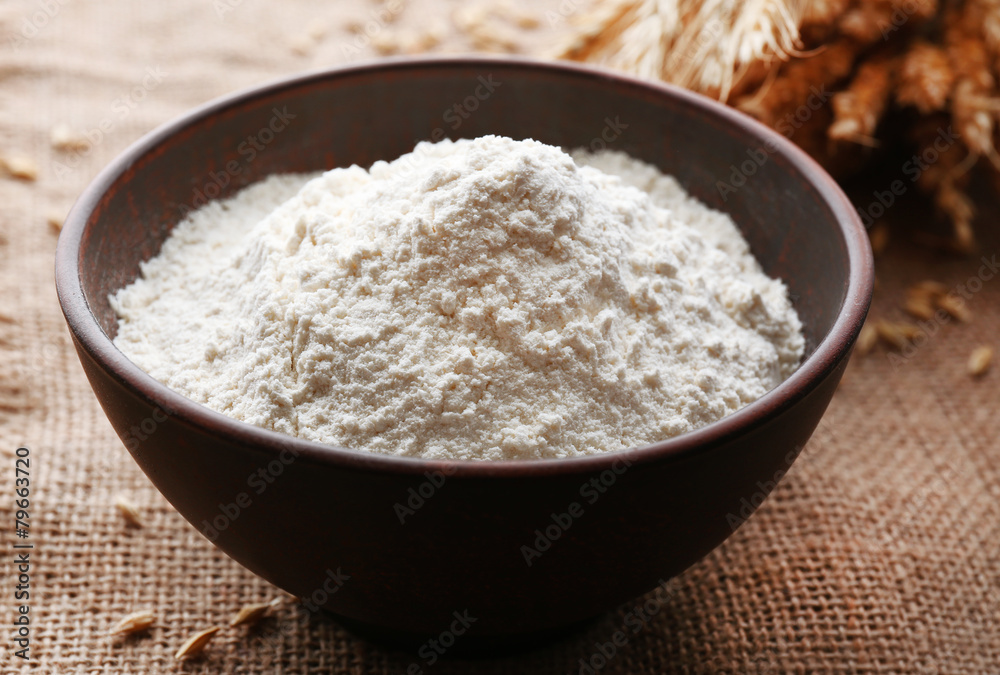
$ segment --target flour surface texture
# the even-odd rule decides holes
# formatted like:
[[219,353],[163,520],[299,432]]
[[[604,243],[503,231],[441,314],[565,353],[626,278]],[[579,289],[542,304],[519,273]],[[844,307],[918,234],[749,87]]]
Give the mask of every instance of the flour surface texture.
[[111,298],[120,320],[115,344],[140,367],[179,393],[239,420],[307,439],[378,453],[438,459],[498,460],[567,457],[613,451],[666,439],[718,420],[760,397],[795,370],[803,354],[802,328],[782,282],[766,277],[730,218],[690,198],[673,178],[619,152],[568,153],[535,141],[489,136],[473,140],[419,144],[413,152],[387,164],[336,169],[317,176],[273,176],[227,200],[210,203],[178,224],[158,256],[143,265],[142,277]]

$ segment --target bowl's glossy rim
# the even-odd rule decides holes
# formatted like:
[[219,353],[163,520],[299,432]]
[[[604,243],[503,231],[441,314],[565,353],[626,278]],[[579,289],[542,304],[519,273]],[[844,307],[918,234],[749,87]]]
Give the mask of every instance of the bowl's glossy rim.
[[[789,140],[746,115],[709,98],[672,85],[647,81],[589,65],[511,57],[462,56],[382,59],[303,73],[244,89],[206,103],[158,127],[135,142],[100,172],[78,199],[66,219],[56,251],[56,283],[59,300],[71,332],[81,347],[122,385],[186,424],[264,454],[288,449],[298,459],[356,470],[416,476],[437,469],[451,476],[490,478],[580,474],[599,472],[624,459],[634,464],[673,460],[706,450],[766,423],[814,390],[848,355],[869,309],[874,281],[874,263],[866,231],[850,201],[828,173]],[[182,129],[247,100],[318,81],[330,80],[365,72],[460,68],[472,67],[550,71],[566,76],[608,80],[624,86],[653,90],[738,128],[751,141],[770,147],[810,182],[835,216],[846,245],[849,270],[845,301],[831,330],[791,376],[756,401],[718,421],[682,435],[642,447],[596,455],[569,458],[507,461],[434,460],[374,454],[300,439],[235,420],[184,397],[152,378],[125,357],[105,334],[84,297],[79,270],[79,252],[86,223],[107,190],[139,158]]]

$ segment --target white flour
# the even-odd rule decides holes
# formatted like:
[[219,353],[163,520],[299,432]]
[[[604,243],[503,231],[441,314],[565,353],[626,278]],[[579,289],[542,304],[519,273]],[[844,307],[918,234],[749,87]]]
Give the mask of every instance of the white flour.
[[272,177],[225,201],[210,203],[178,225],[158,256],[143,266],[141,279],[111,298],[120,318],[116,346],[149,374],[195,401],[246,422],[312,440],[375,452],[438,459],[517,459],[567,457],[618,450],[671,437],[719,419],[760,397],[794,371],[803,353],[802,329],[781,282],[765,277],[730,218],[690,198],[673,179],[621,153],[570,154],[538,142],[486,136],[477,140],[423,144],[396,162],[332,170],[317,177]]

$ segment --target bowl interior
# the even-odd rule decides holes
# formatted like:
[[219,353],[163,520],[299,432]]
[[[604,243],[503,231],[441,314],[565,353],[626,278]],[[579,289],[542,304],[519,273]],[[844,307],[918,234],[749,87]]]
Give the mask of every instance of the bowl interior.
[[847,242],[829,198],[834,184],[819,168],[807,166],[803,175],[801,155],[788,156],[788,144],[742,116],[676,89],[670,97],[658,88],[624,78],[597,75],[589,69],[513,61],[445,60],[395,63],[393,67],[365,66],[333,73],[311,75],[211,104],[139,141],[139,156],[127,166],[111,166],[100,179],[104,189],[91,190],[95,204],[78,204],[79,209],[92,209],[77,252],[84,296],[105,334],[113,339],[117,322],[107,296],[136,279],[140,262],[155,255],[175,223],[194,208],[273,173],[312,171],[399,157],[422,139],[470,138],[490,133],[538,140],[558,146],[619,149],[644,160],[677,177],[690,193],[709,205],[732,214],[767,273],[785,280],[804,325],[808,356],[833,327],[848,292],[850,275]]

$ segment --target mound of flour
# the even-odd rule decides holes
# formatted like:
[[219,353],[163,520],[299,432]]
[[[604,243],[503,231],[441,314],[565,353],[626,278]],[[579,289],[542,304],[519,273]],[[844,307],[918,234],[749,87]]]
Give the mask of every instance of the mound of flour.
[[439,459],[517,459],[567,457],[618,450],[671,437],[717,420],[760,397],[794,371],[803,353],[801,326],[782,282],[765,277],[731,219],[688,197],[673,179],[621,153],[570,154],[539,142],[490,136],[457,142],[425,143],[394,162],[333,170],[315,177],[278,176],[253,185],[229,200],[210,203],[179,223],[157,257],[144,264],[141,278],[111,298],[120,318],[116,344],[133,362],[173,389],[233,418],[307,439],[380,453]]

